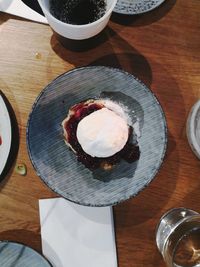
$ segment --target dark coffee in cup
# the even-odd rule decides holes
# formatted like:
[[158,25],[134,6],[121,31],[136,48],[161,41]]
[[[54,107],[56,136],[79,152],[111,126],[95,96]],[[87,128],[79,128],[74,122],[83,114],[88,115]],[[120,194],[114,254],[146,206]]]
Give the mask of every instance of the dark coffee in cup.
[[59,20],[66,23],[70,24],[79,25],[88,24],[93,22],[99,19],[105,14],[106,10],[106,0],[50,0],[50,11],[53,16]]

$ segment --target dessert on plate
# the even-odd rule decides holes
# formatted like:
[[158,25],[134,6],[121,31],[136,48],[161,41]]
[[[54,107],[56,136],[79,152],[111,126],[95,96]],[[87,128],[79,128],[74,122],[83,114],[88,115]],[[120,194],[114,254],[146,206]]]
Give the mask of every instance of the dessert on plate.
[[132,143],[132,138],[134,133],[134,129],[131,125],[129,118],[123,107],[113,101],[106,99],[90,99],[74,105],[69,110],[67,117],[63,120],[62,125],[64,133],[65,142],[76,155],[78,160],[86,166],[87,168],[92,170],[100,168],[104,170],[110,170],[122,160],[124,160],[131,163],[139,159],[140,152],[137,142]]

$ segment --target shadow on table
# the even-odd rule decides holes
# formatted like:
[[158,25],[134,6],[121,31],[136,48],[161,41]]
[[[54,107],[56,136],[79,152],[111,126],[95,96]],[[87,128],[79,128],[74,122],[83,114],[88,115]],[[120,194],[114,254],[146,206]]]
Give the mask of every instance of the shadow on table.
[[[192,174],[188,174],[188,180],[190,179],[191,175],[195,175],[196,181],[196,187],[187,195],[185,197],[182,201],[182,206],[188,208],[188,209],[192,209],[200,213],[199,201],[198,203],[197,198],[199,196],[200,188],[199,171],[199,168],[196,168],[196,173]],[[197,160],[198,162],[198,159]]]
[[0,11],[0,25],[1,25],[6,22],[9,18],[9,15],[4,13]]
[[[156,266],[161,266],[162,262],[162,258],[157,250],[155,237],[156,231],[156,226],[163,212],[163,208],[167,205],[176,188],[176,178],[179,172],[179,156],[178,151],[176,148],[176,143],[171,133],[168,133],[168,146],[166,156],[159,172],[149,186],[141,192],[138,196],[118,205],[114,207],[114,218],[116,234],[116,241],[119,252],[121,251],[124,243],[127,249],[138,246],[142,250],[142,246],[150,248],[151,253],[147,253],[142,259],[143,266],[155,267]],[[131,253],[127,253],[127,261],[132,263],[135,258]],[[140,254],[136,253],[136,261],[140,259]],[[176,161],[172,162],[175,157]]]
[[[182,136],[183,126],[180,122],[180,117],[186,117],[185,102],[175,78],[170,75],[169,71],[160,64],[154,61],[153,64],[155,73],[159,73],[160,74],[154,77],[154,84],[157,86],[151,89],[157,97],[162,107],[165,114],[168,126],[168,143],[166,155],[163,163],[158,173],[155,178],[148,187],[141,192],[138,196],[115,207],[114,210],[116,224],[118,228],[122,228],[134,226],[138,226],[149,220],[158,220],[163,212],[163,209],[168,203],[176,188],[177,179],[179,172],[179,152],[176,148],[176,142],[177,136]],[[134,227],[133,230],[135,235],[139,238],[140,232],[138,232],[137,227]],[[176,133],[176,139],[172,134]]]
[[[90,59],[92,55],[90,51],[91,50],[97,48],[97,49],[99,53],[99,48],[103,45],[107,47],[108,51],[111,49],[110,45],[108,41],[113,35],[117,34],[113,31],[107,26],[104,30],[97,35],[91,38],[84,40],[73,40],[66,38],[65,38],[58,34],[54,31],[50,41],[51,46],[55,53],[64,60],[70,62],[74,60],[76,65],[80,66],[80,58],[85,57],[83,62],[89,62]],[[83,52],[81,53],[76,53],[78,52]]]
[[[52,48],[57,55],[65,61],[79,67],[89,65],[96,65],[94,66],[101,65],[122,69],[134,75],[141,80],[148,86],[150,86],[152,81],[152,74],[151,67],[147,59],[122,38],[114,31],[110,28],[108,28],[102,33],[104,36],[104,43],[102,40],[100,47],[96,48],[92,51],[86,51],[79,53],[64,48],[57,38],[55,34],[53,34],[51,40],[51,44]],[[123,53],[115,53],[113,49],[112,42],[107,42],[107,40],[111,38],[114,37],[114,42],[118,44],[116,45],[121,48],[126,52]]]
[[9,113],[10,118],[11,122],[11,128],[12,132],[11,139],[11,147],[10,152],[8,157],[7,162],[3,171],[0,177],[0,183],[6,177],[13,164],[13,163],[15,160],[18,152],[19,146],[19,132],[18,125],[14,110],[9,102],[6,97],[0,89],[0,93],[3,98]]
[[135,15],[128,15],[120,14],[113,12],[111,18],[112,21],[119,24],[124,25],[139,26],[143,26],[151,24],[159,20],[163,17],[166,16],[169,11],[173,8],[176,3],[176,0],[168,0],[166,1],[158,7],[151,11],[146,13]]
[[[61,43],[63,47],[72,51],[81,52],[93,49],[98,46],[107,41],[109,37],[106,32],[106,28],[98,34],[93,37],[83,40],[74,40],[66,38],[53,31],[54,35],[55,38]],[[52,37],[51,41],[55,40]]]
[[[135,226],[143,223],[157,216],[160,211],[165,205],[168,201],[170,197],[173,193],[176,187],[176,178],[179,172],[179,157],[178,153],[176,149],[176,144],[172,135],[168,132],[168,144],[167,151],[165,156],[164,161],[158,173],[154,179],[147,188],[140,192],[138,196],[114,207],[114,212],[116,225],[120,228]],[[172,154],[176,158],[176,162],[172,162],[170,159]],[[168,174],[166,178],[166,173]]]
[[3,240],[16,242],[21,243],[28,246],[41,253],[42,249],[41,242],[41,237],[39,233],[36,233],[32,231],[23,229],[19,229],[15,230],[11,230],[0,232],[0,240]]
[[5,13],[0,11],[0,25],[2,25],[2,24],[7,22],[9,19],[12,19],[20,21],[30,21],[30,20],[23,18],[19,16],[13,15],[9,15],[11,14]]
[[106,55],[90,63],[90,65],[94,66],[98,66],[101,65],[116,68],[118,68],[128,72],[132,74],[136,77],[138,78],[149,87],[151,87],[150,86],[152,82],[152,73],[150,65],[144,56],[140,54],[128,53],[115,53],[117,54],[112,54]]

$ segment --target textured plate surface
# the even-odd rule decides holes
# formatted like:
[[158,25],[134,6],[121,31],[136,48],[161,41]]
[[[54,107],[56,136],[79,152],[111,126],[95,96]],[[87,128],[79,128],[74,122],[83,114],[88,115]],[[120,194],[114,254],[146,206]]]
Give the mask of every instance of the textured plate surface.
[[150,11],[154,9],[163,3],[166,0],[118,0],[118,1],[113,11],[117,13],[129,15],[140,14]]
[[0,146],[0,175],[1,175],[5,166],[9,155],[11,144],[11,124],[9,114],[7,108],[3,99],[1,95],[0,96],[0,137],[2,141],[2,143]]
[[[154,177],[162,163],[166,148],[166,124],[163,112],[157,100],[150,90],[143,84],[130,74],[120,70],[101,66],[93,67],[78,68],[68,72],[60,76],[50,83],[41,93],[33,105],[33,109],[30,115],[27,128],[27,140],[29,155],[37,173],[50,188],[62,196],[72,201],[83,205],[100,206],[114,205],[135,195],[145,187]],[[77,161],[73,152],[68,149],[63,140],[63,133],[61,125],[62,120],[67,116],[68,110],[72,105],[89,98],[99,97],[99,95],[119,101],[128,108],[133,121],[138,117],[141,134],[139,141],[139,145],[141,153],[139,161],[131,164],[124,162],[120,164],[111,172],[90,171]]]
[[190,143],[191,148],[197,157],[200,159],[200,100],[198,100],[194,105],[191,110],[188,116],[187,123],[186,131],[188,139],[189,145]]
[[51,266],[40,254],[33,250],[33,249],[21,244],[13,242],[5,241],[0,241],[0,266],[3,267],[51,267]]

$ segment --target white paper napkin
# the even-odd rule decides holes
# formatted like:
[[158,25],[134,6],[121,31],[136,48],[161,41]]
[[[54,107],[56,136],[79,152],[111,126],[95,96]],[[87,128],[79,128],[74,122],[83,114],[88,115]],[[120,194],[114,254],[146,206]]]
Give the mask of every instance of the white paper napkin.
[[78,205],[70,202],[62,198],[55,198],[53,199],[39,200],[42,247],[43,253],[55,267],[117,267],[117,261],[114,229],[112,209],[111,207],[87,207]]
[[47,24],[47,19],[43,16],[33,10],[27,6],[20,0],[0,0],[0,11],[1,11],[14,15],[25,18],[31,20]]

